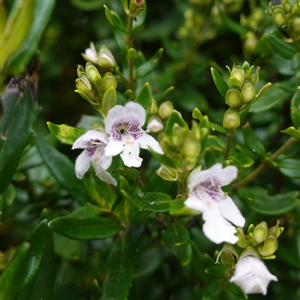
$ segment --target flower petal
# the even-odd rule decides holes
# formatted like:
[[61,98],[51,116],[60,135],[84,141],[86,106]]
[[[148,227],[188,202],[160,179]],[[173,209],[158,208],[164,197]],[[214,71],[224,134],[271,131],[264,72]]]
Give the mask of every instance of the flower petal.
[[140,167],[142,162],[142,158],[139,157],[139,150],[140,150],[139,146],[137,142],[133,142],[129,140],[127,140],[124,146],[122,154],[120,155],[124,163],[127,167]]
[[84,134],[79,137],[74,143],[72,147],[72,149],[81,149],[86,148],[86,143],[92,140],[98,140],[106,144],[107,142],[106,137],[107,139],[107,135],[106,133],[95,130],[89,130]]
[[144,125],[145,121],[146,114],[145,110],[140,104],[132,102],[128,102],[125,106],[124,108],[125,110],[125,116],[127,117],[131,115],[134,119],[138,120],[140,126]]
[[227,185],[237,178],[238,169],[234,166],[228,166],[223,169],[217,175],[220,181],[222,186],[226,186]]
[[80,179],[82,178],[85,173],[86,173],[90,166],[90,160],[86,154],[84,149],[84,151],[77,157],[75,165],[75,170],[76,176]]
[[113,185],[115,186],[117,185],[117,181],[107,172],[103,169],[100,162],[100,158],[96,156],[92,159],[92,163],[95,170],[95,172],[98,178],[103,181]]
[[184,205],[188,207],[193,210],[200,212],[204,211],[203,210],[203,203],[196,195],[192,194],[191,193],[184,203]]
[[106,147],[105,148],[104,152],[106,156],[115,156],[119,154],[123,151],[123,141],[118,141],[111,139],[109,139],[109,141]]
[[105,170],[109,168],[112,162],[112,156],[107,156],[103,153],[100,158],[100,163],[101,167]]
[[224,218],[225,218],[229,221],[237,226],[243,227],[245,223],[245,219],[233,201],[228,195],[226,198],[227,199],[222,199],[219,203],[219,207],[220,211]]
[[110,133],[112,128],[112,125],[117,121],[123,118],[124,113],[125,111],[124,107],[120,105],[117,105],[110,109],[104,121],[105,125],[105,128],[106,132]]
[[138,143],[142,149],[148,149],[150,148],[157,153],[161,154],[165,154],[164,153],[160,145],[153,137],[146,133],[144,133],[143,136],[142,136],[138,139]]

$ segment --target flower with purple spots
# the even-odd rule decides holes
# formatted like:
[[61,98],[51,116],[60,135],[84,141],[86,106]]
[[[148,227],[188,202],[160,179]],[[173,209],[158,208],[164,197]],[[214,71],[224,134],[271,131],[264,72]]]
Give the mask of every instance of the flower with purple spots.
[[113,185],[117,185],[116,180],[105,170],[111,165],[112,161],[112,156],[105,155],[104,151],[107,144],[107,139],[108,137],[106,133],[94,130],[90,130],[78,138],[73,145],[71,149],[84,149],[81,154],[77,158],[75,166],[75,170],[77,177],[81,179],[86,172],[89,168],[92,163],[96,174],[99,179]]
[[163,154],[163,151],[157,141],[141,128],[145,123],[146,113],[143,107],[139,104],[133,102],[129,102],[125,106],[117,105],[110,110],[105,120],[105,126],[106,132],[110,135],[108,143],[105,149],[105,155],[112,156],[120,155],[125,165],[129,167],[140,167],[143,159],[139,157],[140,148],[145,149],[151,149],[159,154]]
[[184,204],[188,207],[195,211],[202,212],[202,216],[204,221],[203,230],[204,234],[213,242],[218,244],[224,242],[228,242],[233,244],[238,241],[238,237],[235,235],[236,229],[234,225],[244,227],[245,220],[231,198],[227,194],[222,191],[221,187],[227,185],[237,177],[237,168],[233,166],[228,166],[223,169],[221,164],[216,164],[209,169],[202,171],[197,168],[191,173],[188,179],[188,183],[189,195]]

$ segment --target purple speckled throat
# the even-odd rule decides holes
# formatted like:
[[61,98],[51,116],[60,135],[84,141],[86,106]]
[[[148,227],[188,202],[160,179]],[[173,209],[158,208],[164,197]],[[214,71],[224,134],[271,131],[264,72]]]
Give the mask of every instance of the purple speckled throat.
[[98,140],[91,140],[86,143],[86,152],[88,157],[90,158],[94,155],[96,150],[98,149],[96,148],[100,148],[100,152],[103,152],[104,146],[105,144],[102,142]]
[[130,134],[134,139],[138,139],[139,138],[143,135],[143,131],[141,130],[140,125],[137,119],[131,117],[131,118],[122,119],[115,122],[112,126],[111,132],[111,136],[116,140],[120,141],[122,140],[124,135]]
[[217,202],[218,202],[224,197],[224,193],[221,188],[221,184],[220,180],[216,177],[212,176],[207,179],[199,184],[196,188],[196,192],[198,197],[201,198],[201,193],[204,192],[208,194],[211,199]]

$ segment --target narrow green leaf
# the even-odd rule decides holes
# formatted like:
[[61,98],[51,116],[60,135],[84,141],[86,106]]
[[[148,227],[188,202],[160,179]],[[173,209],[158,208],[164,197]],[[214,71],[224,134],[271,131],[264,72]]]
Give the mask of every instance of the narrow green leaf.
[[150,87],[148,82],[146,82],[139,93],[135,99],[135,103],[136,102],[143,106],[146,111],[146,114],[148,114],[151,108],[152,102],[152,97]]
[[260,187],[243,187],[239,188],[237,192],[239,197],[246,200],[246,204],[253,210],[262,214],[269,215],[279,215],[287,212],[291,210],[296,205],[299,200],[300,195],[299,191],[294,191],[286,193],[273,195],[269,195],[267,191]]
[[233,154],[229,156],[227,160],[224,162],[228,165],[234,165],[238,167],[239,169],[243,168],[247,168],[254,164],[254,160],[246,155],[242,153],[233,153]]
[[167,155],[162,155],[155,152],[150,149],[149,150],[151,153],[158,161],[166,166],[173,168],[177,168],[175,167],[178,166],[182,163],[178,160],[176,160],[166,156]]
[[37,147],[45,163],[53,175],[57,180],[61,184],[66,188],[67,188],[72,196],[78,203],[83,204],[87,202],[92,201],[88,193],[85,189],[82,181],[77,178],[75,174],[74,164],[64,155],[38,137],[35,138]]
[[166,124],[165,128],[165,132],[167,136],[171,136],[174,124],[177,124],[182,127],[188,128],[188,126],[179,113],[175,109],[171,114]]
[[126,27],[125,26],[122,20],[119,15],[115,12],[111,10],[105,5],[104,6],[105,10],[105,14],[107,18],[107,19],[111,25],[120,31],[127,33]]
[[124,190],[121,190],[121,192],[126,199],[135,207],[141,210],[141,211],[160,212],[167,212],[169,208],[169,206],[172,201],[172,197],[169,195],[164,193],[156,192],[148,192],[130,193]]
[[297,130],[295,127],[291,126],[284,130],[282,130],[279,132],[285,133],[293,137],[300,139],[300,128]]
[[[38,47],[43,35],[46,28],[51,18],[56,2],[56,0],[51,0],[49,1],[35,1],[34,14],[34,18],[28,35],[21,47],[9,58],[7,65],[7,69],[9,73],[15,74],[19,74],[24,71],[26,67],[29,63],[32,58],[36,53]],[[25,26],[22,22],[21,27]],[[25,1],[30,3],[32,1]]]
[[171,223],[166,230],[163,235],[162,240],[166,245],[169,249],[170,248],[181,246],[186,246],[189,244],[190,240],[190,236],[189,232],[184,225],[179,222],[175,222],[177,223]]
[[71,145],[82,135],[86,132],[85,130],[66,125],[65,124],[59,125],[49,122],[47,122],[47,125],[50,131],[61,143]]
[[252,129],[249,123],[246,124],[246,125],[242,127],[242,131],[245,142],[246,145],[248,146],[252,153],[261,158],[262,158],[266,155],[266,151],[264,146],[255,133]]
[[144,1],[144,3],[138,8],[141,10],[138,14],[133,21],[133,31],[134,33],[138,31],[143,25],[145,21],[147,14],[146,1]]
[[228,86],[224,79],[221,76],[215,68],[211,67],[211,72],[214,83],[222,97],[225,98],[227,90],[228,90]]
[[79,217],[67,216],[65,217],[59,217],[49,222],[48,225],[51,229],[62,235],[63,235],[72,239],[81,240],[89,240],[104,239],[112,236],[119,232],[123,229],[121,225],[116,221],[110,218],[104,217]]
[[298,79],[300,76],[300,54],[299,52],[295,54],[291,61],[291,67],[294,72],[295,75]]
[[20,85],[16,86],[14,80],[8,85],[1,97],[4,112],[1,125],[0,156],[0,174],[5,174],[0,181],[0,195],[8,185],[19,164],[19,160],[27,144],[29,143],[35,121],[40,110],[38,104],[33,101],[31,97],[31,91],[29,83],[23,79],[19,78],[21,81]]
[[104,4],[107,3],[107,0],[96,0],[98,1],[92,0],[70,0],[72,4],[73,5],[77,8],[81,10],[87,11],[91,11],[95,10],[102,9]]
[[116,299],[121,300],[126,299],[130,289],[134,275],[134,271],[135,263],[136,252],[124,238],[122,238],[115,241],[112,249],[109,255],[107,263],[107,275],[102,287],[103,289],[101,300],[109,300]]
[[293,124],[295,128],[299,128],[300,126],[300,90],[297,90],[294,94],[292,99],[291,102],[291,119]]
[[287,158],[289,159],[281,159],[283,160],[273,162],[273,164],[281,173],[290,178],[296,178],[300,179],[300,160],[298,159],[292,159]]
[[135,74],[136,77],[139,78],[143,77],[149,74],[158,64],[163,52],[163,48],[160,48],[152,58],[148,60],[148,61],[137,68]]
[[237,34],[242,35],[246,34],[248,31],[248,29],[242,26],[241,25],[230,18],[221,10],[223,9],[219,9],[219,12],[223,23],[226,27],[232,31]]
[[212,266],[205,269],[205,273],[215,278],[221,278],[225,277],[225,273],[228,269],[228,266],[227,266],[223,264],[219,264]]

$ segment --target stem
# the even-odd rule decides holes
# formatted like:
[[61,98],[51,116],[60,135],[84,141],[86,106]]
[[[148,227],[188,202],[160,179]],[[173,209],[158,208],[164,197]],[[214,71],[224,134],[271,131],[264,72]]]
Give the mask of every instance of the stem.
[[226,160],[228,158],[232,144],[233,140],[234,131],[230,131],[227,136],[227,141],[226,148],[224,154],[224,160]]
[[294,137],[292,137],[287,140],[287,142],[280,147],[276,152],[272,154],[268,160],[263,160],[259,166],[251,173],[247,176],[235,184],[233,188],[236,189],[240,188],[240,187],[244,186],[255,178],[267,167],[271,164],[271,162],[275,160],[278,156],[282,154],[297,141],[298,141],[298,139]]

